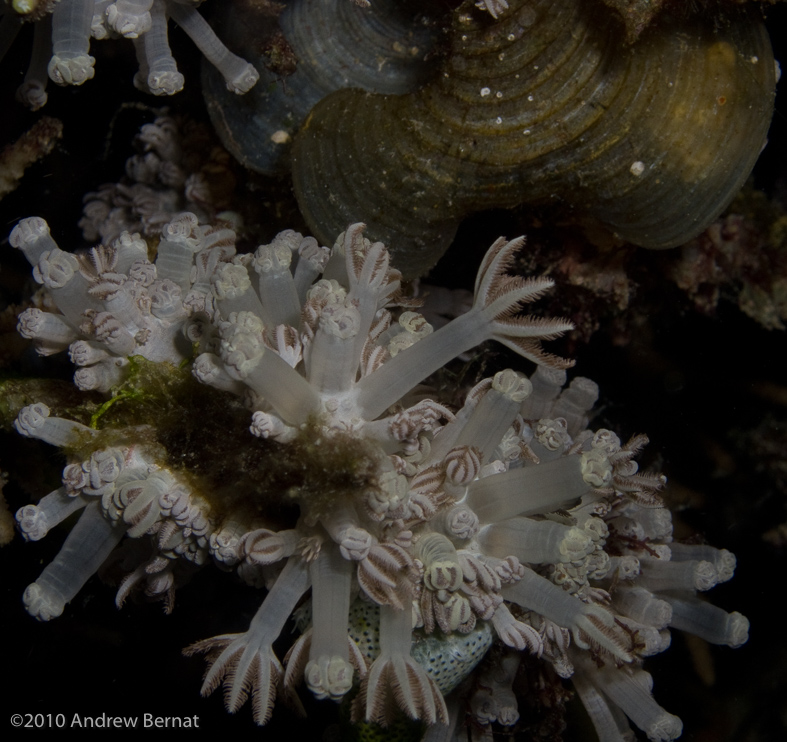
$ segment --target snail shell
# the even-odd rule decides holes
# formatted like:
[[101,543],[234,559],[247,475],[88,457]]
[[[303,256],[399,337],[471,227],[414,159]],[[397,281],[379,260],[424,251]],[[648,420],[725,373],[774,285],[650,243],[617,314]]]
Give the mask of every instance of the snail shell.
[[229,27],[226,31],[254,63],[261,76],[259,84],[243,98],[227,94],[226,85],[209,64],[203,67],[203,88],[211,119],[226,148],[247,168],[269,175],[287,173],[292,138],[315,103],[339,88],[355,87],[378,93],[399,95],[416,89],[434,73],[436,58],[429,61],[440,34],[438,26],[429,13],[429,2],[404,0],[374,3],[371,8],[362,8],[348,0],[292,0],[279,16],[279,27],[289,47],[284,54],[295,54],[296,70],[282,78],[265,67],[272,55],[260,56],[255,44],[259,29],[253,28],[247,17],[232,13],[232,3],[225,3],[224,17],[218,20]]
[[715,22],[698,16],[676,19],[665,17],[630,46],[624,45],[621,24],[604,7],[588,0],[511,0],[509,9],[495,21],[466,2],[455,14],[450,53],[440,73],[419,91],[398,98],[343,89],[317,103],[296,140],[293,152],[293,178],[300,209],[314,234],[323,241],[351,219],[367,222],[369,237],[389,243],[408,277],[425,273],[449,245],[461,217],[476,210],[530,203],[565,202],[587,217],[604,223],[620,238],[651,249],[673,247],[697,234],[724,209],[749,174],[765,140],[774,100],[775,68],[768,35],[756,12],[734,12]]

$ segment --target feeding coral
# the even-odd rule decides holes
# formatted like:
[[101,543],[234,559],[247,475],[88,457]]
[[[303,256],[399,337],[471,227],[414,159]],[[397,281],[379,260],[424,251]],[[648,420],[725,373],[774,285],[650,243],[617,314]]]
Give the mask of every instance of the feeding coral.
[[[542,658],[560,677],[571,678],[603,741],[619,740],[628,732],[627,717],[654,741],[679,737],[682,723],[654,701],[642,659],[668,647],[670,627],[686,630],[718,644],[738,646],[748,639],[745,617],[716,608],[696,595],[733,576],[735,557],[721,549],[673,542],[671,516],[658,496],[665,478],[639,471],[634,459],[647,441],[641,434],[624,443],[611,430],[587,428],[598,387],[580,376],[565,387],[567,361],[544,351],[540,343],[571,329],[568,321],[523,315],[521,309],[552,287],[548,278],[518,279],[507,272],[523,240],[496,240],[480,264],[471,310],[434,332],[403,291],[384,244],[367,240],[359,223],[348,228],[330,249],[289,230],[250,254],[235,254],[235,235],[227,226],[205,226],[187,212],[164,226],[154,262],[144,241],[131,233],[79,256],[59,249],[42,218],[23,219],[9,241],[24,252],[43,291],[36,306],[19,315],[19,331],[44,355],[69,349],[78,388],[104,393],[104,401],[69,417],[58,415],[56,400],[41,400],[20,410],[14,426],[20,434],[60,447],[68,458],[60,487],[16,515],[26,540],[37,541],[73,513],[82,512],[59,553],[24,593],[25,607],[39,621],[55,618],[108,559],[124,572],[117,595],[118,606],[135,590],[173,607],[174,590],[196,568],[212,562],[267,591],[246,632],[207,638],[186,650],[208,656],[203,695],[223,685],[227,708],[235,713],[250,699],[256,723],[268,722],[278,694],[292,695],[302,682],[319,698],[351,698],[355,720],[388,724],[402,715],[428,723],[431,734],[466,735],[465,714],[444,700],[467,677],[478,676],[461,686],[472,730],[515,723],[519,712],[511,687],[524,652]],[[508,368],[472,386],[458,410],[423,383],[458,356],[490,339],[539,364],[530,378]],[[295,612],[303,632],[284,658],[273,646]],[[474,669],[493,643],[501,654],[501,673]]]
[[139,66],[133,82],[138,89],[158,95],[172,95],[183,89],[184,79],[171,52],[168,40],[168,25],[170,17],[189,36],[207,60],[219,70],[228,88],[238,94],[247,93],[260,77],[253,66],[228,50],[196,8],[203,0],[60,0],[56,2],[14,3],[13,11],[6,8],[0,20],[0,60],[22,27],[22,18],[28,16],[35,21],[33,49],[30,64],[23,83],[17,91],[18,100],[34,110],[41,108],[47,101],[46,87],[49,79],[59,85],[80,85],[93,78],[95,58],[89,54],[91,38],[98,40],[122,37],[133,41]]

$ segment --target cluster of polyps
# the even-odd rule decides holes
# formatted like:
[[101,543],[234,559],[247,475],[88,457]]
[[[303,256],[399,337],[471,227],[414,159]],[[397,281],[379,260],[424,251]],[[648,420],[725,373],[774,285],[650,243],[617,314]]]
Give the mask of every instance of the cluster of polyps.
[[[133,40],[140,69],[134,79],[135,86],[144,91],[159,95],[171,95],[182,90],[184,80],[171,53],[168,41],[168,21],[171,17],[196,44],[204,56],[221,72],[230,90],[240,94],[248,92],[258,80],[259,75],[253,66],[228,50],[196,8],[203,0],[59,0],[56,4],[41,2],[28,4],[46,9],[53,5],[51,15],[45,15],[36,23],[32,58],[23,84],[18,91],[18,98],[35,111],[45,104],[47,78],[59,85],[80,85],[94,77],[94,58],[89,54],[90,40],[123,37]],[[0,59],[22,26],[20,16],[7,8],[0,22]]]
[[186,211],[194,213],[203,224],[215,220],[215,214],[222,213],[222,217],[233,218],[225,209],[232,203],[236,181],[229,153],[219,146],[206,125],[178,117],[159,116],[153,122],[143,124],[134,140],[138,152],[126,160],[125,175],[119,182],[102,184],[97,191],[85,194],[83,216],[78,222],[88,243],[100,241],[107,245],[125,231],[141,233],[145,238],[158,238],[162,228],[179,213]]
[[[465,706],[480,724],[512,724],[518,715],[511,687],[523,651],[539,655],[563,677],[571,677],[603,740],[620,740],[629,733],[623,713],[655,740],[678,737],[682,724],[654,702],[641,658],[666,649],[670,627],[688,630],[712,642],[736,646],[746,641],[748,622],[696,598],[696,593],[732,576],[735,558],[725,550],[672,543],[672,522],[657,493],[664,478],[639,472],[633,458],[647,440],[639,435],[624,445],[612,431],[587,429],[588,414],[598,396],[595,383],[578,377],[564,390],[566,361],[542,352],[539,342],[568,330],[569,322],[521,316],[518,311],[552,285],[547,279],[524,280],[506,274],[521,240],[495,242],[481,263],[471,310],[435,332],[403,297],[385,246],[364,239],[362,224],[350,227],[330,250],[294,232],[282,233],[252,254],[236,255],[232,231],[200,226],[192,214],[183,214],[164,228],[155,263],[149,262],[144,242],[130,234],[80,257],[57,249],[43,220],[32,218],[18,224],[9,241],[27,255],[57,312],[30,308],[20,315],[20,329],[45,354],[70,347],[78,387],[117,391],[143,358],[169,369],[193,357],[192,374],[223,399],[240,399],[252,412],[247,446],[275,449],[266,466],[288,468],[278,481],[298,512],[282,526],[279,492],[262,489],[252,507],[226,494],[251,485],[223,471],[224,490],[207,491],[168,454],[154,415],[147,423],[108,432],[51,415],[43,403],[23,408],[15,425],[19,432],[65,448],[71,456],[60,488],[16,515],[24,536],[34,541],[75,510],[85,509],[59,554],[23,596],[29,611],[43,621],[58,615],[125,535],[150,545],[120,585],[119,604],[134,586],[171,604],[178,566],[214,560],[268,591],[247,632],[208,638],[188,651],[209,653],[203,694],[224,683],[227,706],[233,713],[251,696],[257,723],[268,721],[279,685],[289,690],[303,679],[315,695],[338,700],[356,688],[355,718],[387,723],[399,712],[432,724],[432,734],[453,723],[443,698],[472,667],[494,636],[504,649],[500,672],[481,674]],[[492,338],[541,365],[531,378],[507,369],[475,385],[458,412],[431,398],[421,382],[457,356]],[[310,599],[311,622],[281,665],[272,647],[297,607]],[[419,664],[413,642],[431,641],[431,658],[443,645],[461,670],[433,673],[434,662]],[[360,610],[375,626],[379,641],[367,646],[347,627]]]

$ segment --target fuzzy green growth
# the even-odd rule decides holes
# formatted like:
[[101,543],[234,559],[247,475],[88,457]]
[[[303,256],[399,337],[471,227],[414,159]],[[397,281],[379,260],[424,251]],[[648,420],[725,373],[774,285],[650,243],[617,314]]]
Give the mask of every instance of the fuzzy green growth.
[[317,419],[310,419],[301,429],[293,441],[281,447],[277,458],[279,469],[276,483],[289,498],[308,507],[310,516],[318,518],[328,514],[339,499],[351,497],[356,498],[357,494],[377,487],[377,477],[384,457],[378,447],[350,434],[324,429]]
[[285,445],[253,437],[249,431],[249,412],[234,396],[200,384],[190,374],[190,367],[178,368],[170,364],[152,362],[142,357],[132,357],[126,380],[112,391],[111,397],[99,406],[91,404],[90,423],[100,433],[79,443],[71,453],[85,458],[98,449],[113,445],[142,445],[154,447],[154,455],[160,462],[187,480],[210,504],[215,515],[220,518],[226,511],[241,512],[283,523],[290,520],[297,505],[309,503],[309,512],[318,516],[329,511],[336,501],[360,490],[375,487],[381,453],[374,446],[362,444],[353,436],[326,432],[316,420],[309,420],[293,441]]
[[48,380],[8,380],[0,385],[0,421],[9,428],[21,408],[38,400],[46,403],[55,415],[82,422],[98,432],[79,435],[77,441],[61,451],[71,460],[84,460],[97,450],[110,447],[145,446],[148,456],[187,480],[208,502],[215,517],[220,518],[229,511],[264,518],[272,524],[291,522],[299,506],[308,504],[309,514],[317,518],[330,511],[337,501],[361,490],[375,488],[381,454],[376,447],[345,434],[326,431],[317,420],[309,420],[293,441],[285,445],[253,437],[249,431],[249,412],[235,396],[200,384],[191,375],[190,368],[152,362],[138,355],[130,359],[127,378],[102,402],[102,395],[80,392],[67,382]]
[[103,395],[91,392],[81,392],[70,382],[57,379],[11,378],[0,382],[0,427],[10,431],[14,421],[23,407],[40,402],[47,404],[53,415],[70,419],[86,424],[99,406]]

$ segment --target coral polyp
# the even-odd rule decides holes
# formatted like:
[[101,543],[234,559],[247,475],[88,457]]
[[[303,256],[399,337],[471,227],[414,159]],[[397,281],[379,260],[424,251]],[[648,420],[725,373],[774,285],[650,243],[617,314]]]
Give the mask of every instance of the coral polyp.
[[253,65],[228,50],[196,8],[203,0],[60,0],[56,2],[14,3],[14,11],[4,8],[0,22],[0,60],[22,27],[22,19],[28,17],[35,22],[35,38],[30,64],[23,83],[17,91],[17,99],[35,111],[47,102],[46,86],[49,79],[59,85],[81,85],[94,77],[95,58],[89,55],[91,38],[98,40],[122,37],[133,41],[140,68],[134,79],[135,87],[156,95],[172,95],[183,89],[184,79],[170,50],[168,39],[168,24],[170,17],[185,32],[220,73],[227,88],[237,94],[248,93],[260,76]]
[[[747,640],[748,621],[696,597],[733,574],[735,558],[725,550],[673,542],[671,518],[660,497],[664,477],[639,471],[635,458],[648,440],[640,434],[623,443],[613,431],[587,427],[599,389],[582,376],[565,385],[568,361],[543,350],[540,343],[571,329],[568,321],[523,315],[521,309],[552,287],[547,278],[522,279],[507,273],[524,240],[497,239],[481,262],[471,310],[434,332],[403,289],[384,244],[367,240],[359,223],[346,229],[331,249],[289,230],[250,254],[236,254],[233,230],[201,225],[193,214],[182,214],[164,227],[153,263],[141,238],[125,233],[114,242],[78,256],[58,249],[41,218],[23,220],[9,240],[25,253],[44,292],[19,318],[19,329],[45,355],[69,349],[78,388],[105,394],[68,416],[59,414],[57,396],[24,406],[15,420],[18,433],[60,447],[68,459],[59,488],[16,513],[24,538],[35,542],[74,512],[82,511],[59,553],[23,594],[27,612],[43,622],[57,617],[107,559],[124,574],[116,597],[119,607],[133,591],[158,599],[171,611],[175,589],[196,569],[212,562],[266,592],[246,632],[205,638],[186,651],[208,655],[203,695],[223,686],[228,711],[236,712],[250,699],[256,723],[266,724],[280,695],[294,697],[301,682],[319,699],[350,699],[353,720],[387,725],[409,716],[460,740],[471,729],[514,724],[519,714],[511,687],[524,653],[539,657],[562,678],[572,678],[602,740],[618,740],[628,732],[624,714],[654,741],[679,737],[682,723],[653,700],[642,659],[669,646],[669,628],[684,629],[715,643],[738,646]],[[458,356],[491,339],[539,365],[530,377],[508,368],[471,386],[458,409],[423,383]],[[273,649],[294,613],[302,632],[284,658]],[[493,644],[503,670],[492,674],[477,664]],[[462,693],[468,717],[443,696]]]

